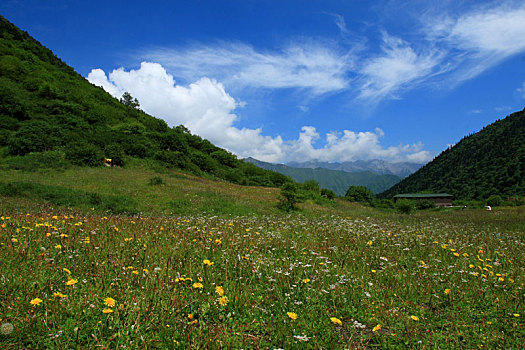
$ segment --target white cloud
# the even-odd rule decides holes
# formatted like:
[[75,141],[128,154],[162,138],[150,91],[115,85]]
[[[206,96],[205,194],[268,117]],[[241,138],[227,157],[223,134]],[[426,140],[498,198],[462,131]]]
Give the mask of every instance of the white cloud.
[[326,133],[326,142],[325,146],[321,148],[315,148],[314,145],[320,139],[320,135],[313,126],[304,126],[300,134],[298,140],[290,141],[290,149],[288,153],[288,161],[302,161],[306,160],[333,161],[341,161],[339,162],[369,159],[383,159],[393,161],[407,160],[415,162],[425,162],[431,159],[430,152],[422,150],[423,144],[392,146],[385,148],[380,145],[380,138],[384,136],[384,132],[378,128],[373,132],[356,132],[345,130],[341,133],[337,132]]
[[381,100],[387,97],[396,98],[396,93],[401,89],[407,87],[408,82],[412,84],[419,79],[429,76],[441,60],[441,55],[435,50],[425,54],[418,54],[414,50],[406,41],[383,32],[382,54],[368,60],[364,64],[361,70],[363,81],[360,90],[359,98],[375,101]]
[[346,74],[353,62],[348,54],[339,54],[336,49],[324,43],[310,41],[302,43],[294,43],[277,52],[268,52],[258,51],[249,45],[237,43],[220,43],[208,46],[196,45],[180,49],[158,49],[146,52],[143,55],[146,59],[160,63],[167,68],[175,72],[186,81],[194,81],[204,76],[213,77],[219,80],[231,88],[253,87],[258,88],[294,88],[306,90],[314,95],[319,95],[329,92],[339,91],[348,87]]
[[138,70],[126,71],[122,68],[115,70],[104,81],[105,73],[99,69],[92,70],[87,79],[94,84],[101,86],[115,97],[120,97],[122,92],[127,91],[139,100],[142,109],[152,115],[163,119],[171,126],[183,124],[193,132],[237,154],[242,157],[249,156],[275,161],[283,157],[281,146],[283,142],[280,137],[273,138],[261,135],[261,129],[236,128],[232,126],[238,117],[232,113],[238,105],[234,99],[225,91],[223,85],[214,80],[207,78],[202,78],[187,87],[175,84],[173,77],[158,63],[143,62]]
[[520,93],[525,100],[525,81],[522,85],[522,87],[515,90],[519,93],[519,95]]
[[183,124],[193,132],[209,140],[220,147],[226,148],[241,157],[251,157],[270,162],[282,162],[294,160],[306,161],[316,159],[326,161],[342,161],[364,159],[372,159],[426,161],[431,158],[429,153],[423,150],[420,144],[383,148],[380,144],[380,139],[384,134],[380,128],[372,132],[356,132],[345,130],[341,133],[336,132],[328,133],[321,148],[315,148],[314,144],[321,138],[319,134],[313,126],[304,126],[297,139],[285,141],[279,136],[275,137],[262,135],[262,129],[239,128],[235,125],[238,119],[234,112],[240,104],[226,92],[224,86],[215,80],[207,78],[201,78],[187,86],[177,85],[172,75],[168,74],[162,65],[155,63],[143,62],[139,69],[127,71],[122,68],[113,71],[107,76],[101,69],[94,69],[87,77],[89,81],[104,88],[114,96],[119,98],[125,90],[139,100],[142,109],[154,116],[164,119],[170,126]]
[[473,78],[506,59],[525,50],[525,6],[522,2],[514,7],[509,1],[494,7],[485,7],[457,16],[449,16],[441,17],[427,21],[431,23],[426,27],[429,42],[433,41],[448,49],[446,61],[449,70],[453,70],[452,79],[454,85]]

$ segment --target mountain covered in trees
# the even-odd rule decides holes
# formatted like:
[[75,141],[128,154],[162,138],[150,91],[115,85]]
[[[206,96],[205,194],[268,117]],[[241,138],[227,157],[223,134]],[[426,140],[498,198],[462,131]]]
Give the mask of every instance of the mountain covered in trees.
[[298,162],[292,162],[285,164],[291,167],[300,168],[323,168],[333,170],[338,170],[348,172],[358,172],[369,171],[377,174],[384,175],[388,174],[397,176],[403,178],[408,176],[416,171],[423,166],[423,164],[408,162],[389,162],[377,159],[370,160],[362,160],[342,162],[322,162],[318,161]]
[[493,195],[498,195],[503,197],[520,196],[525,196],[525,109],[512,114],[487,126],[477,133],[465,137],[454,146],[445,150],[437,157],[418,171],[384,192],[379,196],[388,198],[401,193],[431,192],[440,193],[445,192],[454,195],[456,199],[485,199]]
[[121,100],[114,98],[102,89],[91,84],[27,33],[19,29],[0,15],[0,163],[9,166],[26,166],[29,161],[37,159],[42,163],[99,166],[103,164],[104,158],[111,158],[114,164],[122,165],[129,159],[141,159],[149,163],[186,170],[198,174],[206,175],[245,185],[279,186],[290,179],[279,173],[265,170],[240,160],[234,155],[195,135],[183,126],[169,127],[165,121],[151,116],[140,110],[139,102],[127,93]]
[[321,168],[305,168],[293,167],[282,164],[276,164],[264,162],[251,158],[243,159],[264,169],[275,171],[290,177],[294,180],[301,183],[312,180],[316,181],[320,187],[332,190],[339,196],[344,196],[349,186],[364,186],[374,193],[379,193],[389,188],[393,185],[401,180],[401,178],[392,174],[384,175],[380,175],[369,171],[351,172]]

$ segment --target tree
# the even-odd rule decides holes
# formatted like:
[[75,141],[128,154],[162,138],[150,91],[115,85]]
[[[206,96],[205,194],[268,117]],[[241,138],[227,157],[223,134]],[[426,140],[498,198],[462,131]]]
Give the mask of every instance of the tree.
[[135,109],[139,109],[140,105],[138,100],[135,98],[133,98],[131,94],[127,92],[124,92],[121,99],[120,100],[121,103],[127,106]]
[[349,187],[345,195],[345,198],[350,201],[355,202],[370,202],[374,199],[374,194],[368,189],[364,186],[349,186]]
[[279,206],[282,209],[287,211],[292,210],[296,208],[295,206],[298,200],[297,187],[295,183],[291,182],[285,182],[281,188],[281,195],[282,197]]

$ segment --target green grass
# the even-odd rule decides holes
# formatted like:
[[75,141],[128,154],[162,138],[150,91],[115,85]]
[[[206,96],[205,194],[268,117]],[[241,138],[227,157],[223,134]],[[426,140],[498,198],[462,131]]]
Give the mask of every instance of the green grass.
[[[139,169],[71,169],[58,173],[44,171],[38,180],[43,185],[75,191],[126,197],[134,200],[141,216],[117,215],[82,207],[71,209],[31,197],[2,197],[0,208],[0,323],[7,332],[10,323],[14,331],[0,335],[0,348],[157,348],[312,348],[453,349],[496,348],[521,349],[525,338],[524,321],[525,253],[525,207],[497,208],[490,212],[483,210],[424,211],[409,215],[375,210],[343,202],[320,206],[312,202],[302,203],[299,211],[285,214],[276,209],[278,189],[243,187],[180,174],[157,174]],[[24,172],[5,172],[4,182],[30,183]],[[220,285],[224,291],[223,306],[216,288]],[[115,306],[106,306],[103,300],[113,297]],[[152,186],[149,181],[155,175],[163,179]],[[342,321],[340,326],[331,321],[332,316]],[[43,301],[37,305],[30,304],[37,297]],[[67,285],[69,279],[77,280],[75,284]],[[295,321],[287,313],[296,313]],[[53,296],[58,292],[66,297]]]

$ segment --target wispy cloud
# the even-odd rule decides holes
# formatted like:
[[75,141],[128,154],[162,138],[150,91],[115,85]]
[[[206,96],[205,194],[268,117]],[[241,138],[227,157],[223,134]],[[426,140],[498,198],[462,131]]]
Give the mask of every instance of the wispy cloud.
[[447,56],[443,63],[449,66],[449,70],[452,71],[450,80],[456,85],[464,81],[475,77],[504,60],[514,55],[525,51],[525,4],[521,2],[506,2],[493,7],[486,7],[455,16],[449,15],[439,16],[429,21],[424,31],[428,32],[428,42],[434,42],[447,51]]
[[416,53],[412,47],[406,41],[383,32],[383,36],[382,53],[366,61],[360,71],[363,83],[360,87],[359,98],[374,101],[378,101],[388,97],[393,98],[397,98],[398,91],[404,88],[409,88],[408,83],[413,85],[419,81],[431,75],[442,59],[442,54],[435,50],[432,50],[426,53]]
[[516,89],[516,90],[525,100],[525,81],[520,88]]
[[143,58],[151,61],[160,63],[178,76],[189,82],[206,76],[215,78],[231,88],[243,88],[247,87],[272,89],[293,88],[307,91],[314,95],[321,95],[328,92],[340,91],[348,88],[347,72],[351,70],[353,63],[351,55],[339,52],[335,46],[331,46],[324,43],[311,41],[291,44],[279,51],[269,52],[258,50],[247,44],[222,42],[209,45],[194,44],[188,47],[173,49],[158,48],[144,53]]

